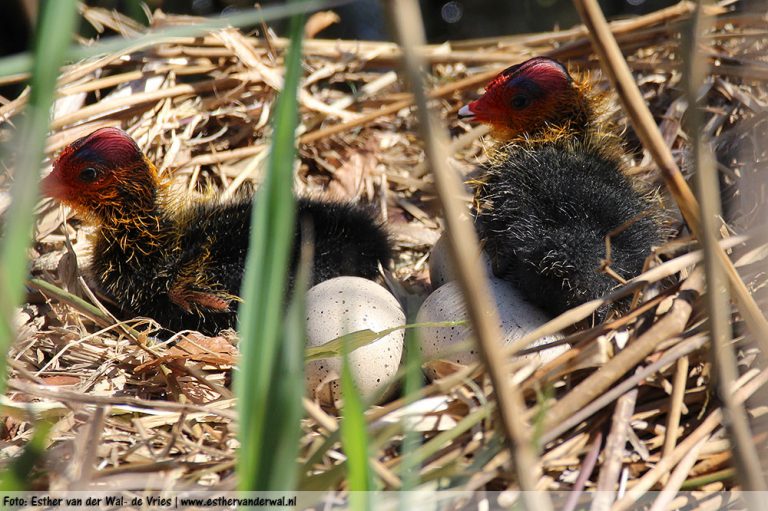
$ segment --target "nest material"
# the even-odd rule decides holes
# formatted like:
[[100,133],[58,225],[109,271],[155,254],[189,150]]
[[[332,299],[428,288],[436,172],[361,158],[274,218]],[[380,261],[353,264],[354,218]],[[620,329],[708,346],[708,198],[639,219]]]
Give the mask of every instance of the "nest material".
[[[15,456],[32,434],[28,411],[54,422],[49,441],[49,467],[36,485],[62,489],[107,482],[110,488],[233,487],[236,449],[234,399],[227,385],[237,352],[233,338],[180,335],[175,346],[146,343],[151,321],[118,322],[96,301],[79,272],[75,253],[87,258],[87,230],[48,201],[41,206],[32,261],[33,288],[18,315],[18,342],[13,346],[0,458]],[[734,487],[732,449],[722,424],[719,402],[711,392],[705,305],[689,296],[703,292],[695,248],[672,210],[673,225],[680,234],[660,248],[632,312],[609,323],[577,331],[568,338],[574,348],[542,367],[516,361],[514,381],[526,390],[530,407],[546,407],[545,419],[530,417],[542,430],[540,490],[652,488],[677,466],[685,468],[683,489],[715,490]],[[196,39],[180,39],[71,65],[62,74],[47,151],[49,156],[80,136],[105,125],[126,128],[163,173],[172,173],[174,185],[193,194],[216,190],[228,195],[250,182],[258,184],[270,139],[268,118],[281,83],[284,41],[267,33],[251,37],[231,28]],[[429,287],[425,260],[441,231],[432,180],[424,164],[409,93],[397,74],[398,48],[391,43],[306,40],[301,107],[300,163],[294,176],[297,193],[375,202],[392,231],[398,252],[394,273],[402,299],[414,295],[423,299]],[[766,219],[764,170],[766,49],[768,24],[764,17],[738,11],[738,3],[717,9],[715,27],[704,39],[713,68],[700,93],[708,115],[705,129],[718,153],[729,230],[740,234]],[[445,378],[422,389],[419,400],[407,408],[421,418],[410,423],[421,435],[419,475],[425,483],[441,477],[448,489],[515,489],[508,453],[494,425],[492,391],[481,369],[434,362],[432,368]],[[481,132],[457,120],[455,113],[498,70],[537,54],[553,55],[582,70],[598,68],[582,27],[558,32],[453,43],[425,48],[435,100],[453,136],[451,164],[465,174],[485,158]],[[687,107],[681,93],[680,31],[693,5],[685,2],[661,12],[612,25],[667,143],[685,167],[686,143],[680,126]],[[335,416],[306,400],[301,457],[304,469],[300,488],[343,489],[343,471],[333,470],[344,458],[339,445],[320,441],[339,426]],[[374,469],[381,488],[398,489],[403,433],[376,427]],[[732,318],[742,376],[735,392],[744,399],[768,380],[734,310]],[[759,262],[765,251],[735,234],[725,241],[751,289],[764,298],[766,279]],[[651,187],[663,187],[659,173],[628,127],[624,137],[633,157],[628,172]],[[130,35],[141,29],[117,14],[87,8],[84,15],[105,29]],[[380,425],[401,420],[406,401],[401,399],[367,411],[368,423]],[[24,109],[28,91],[0,107],[0,117],[11,121]],[[569,313],[552,323],[553,330],[568,327],[583,317]],[[188,18],[155,15],[156,26],[190,22]],[[618,356],[628,344],[639,350],[636,358]],[[764,423],[764,409],[753,408],[752,419]],[[616,106],[611,115],[619,124],[627,123]],[[599,87],[609,87],[595,72]]]

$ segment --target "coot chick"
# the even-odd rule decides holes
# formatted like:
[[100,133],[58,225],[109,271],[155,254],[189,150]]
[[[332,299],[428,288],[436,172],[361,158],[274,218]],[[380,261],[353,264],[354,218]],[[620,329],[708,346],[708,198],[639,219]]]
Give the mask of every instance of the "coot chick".
[[[625,174],[625,155],[616,127],[606,120],[603,96],[593,91],[589,80],[575,80],[562,63],[549,58],[537,57],[506,69],[490,82],[483,96],[459,110],[460,117],[491,125],[491,135],[499,141],[491,150],[489,161],[477,170],[475,204],[477,229],[498,277],[511,281],[522,291],[528,300],[554,315],[608,293],[622,281],[641,274],[646,257],[662,240],[661,220],[663,207],[653,193],[645,192]],[[624,309],[629,303],[625,301],[613,307],[603,307],[597,314],[601,320],[613,308]],[[606,248],[606,239],[610,246],[610,260]]]
[[[236,326],[239,297],[249,240],[253,193],[245,192],[227,200],[217,198],[189,199],[170,192],[169,187],[159,178],[156,168],[127,133],[117,128],[103,128],[77,140],[62,151],[42,184],[43,193],[69,206],[86,221],[97,226],[92,238],[92,262],[90,271],[99,288],[129,313],[153,318],[170,330],[191,329],[210,334]],[[375,278],[380,264],[386,266],[392,257],[388,235],[371,210],[360,205],[299,198],[290,275],[296,270],[302,221],[307,220],[312,229],[315,246],[313,283],[344,275]]]

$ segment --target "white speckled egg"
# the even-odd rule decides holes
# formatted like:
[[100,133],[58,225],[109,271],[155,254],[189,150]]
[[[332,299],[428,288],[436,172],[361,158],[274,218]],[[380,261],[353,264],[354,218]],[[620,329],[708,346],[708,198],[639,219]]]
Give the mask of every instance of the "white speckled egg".
[[[306,329],[308,346],[319,346],[347,334],[367,329],[376,332],[405,324],[405,315],[397,299],[383,287],[370,280],[357,277],[337,277],[323,282],[311,288],[307,293],[306,310]],[[400,329],[376,341],[353,351],[349,354],[350,368],[355,382],[364,399],[370,399],[376,392],[389,384],[399,367],[403,350],[404,330]],[[340,399],[340,378],[342,366],[342,357],[310,361],[305,367],[305,377],[308,394],[326,405]]]
[[[501,319],[501,329],[508,343],[524,336],[550,319],[545,313],[526,301],[512,284],[502,280],[490,278],[489,285]],[[421,354],[424,359],[444,358],[448,361],[466,365],[476,361],[480,358],[476,346],[453,354],[448,354],[455,345],[472,339],[471,327],[465,326],[418,328]],[[466,320],[468,316],[458,282],[452,281],[439,288],[427,297],[418,312],[416,322],[440,322]],[[537,357],[544,362],[553,358],[569,348],[564,345],[525,356],[526,358]],[[542,338],[536,345],[545,344],[563,337],[556,335]],[[436,376],[427,369],[427,376],[431,380]]]
[[[456,277],[450,257],[447,234],[444,232],[433,247],[429,259],[429,265],[430,277],[433,289],[437,289],[447,283],[453,281]],[[493,274],[490,260],[486,253],[482,250],[481,254],[482,260],[489,275]]]

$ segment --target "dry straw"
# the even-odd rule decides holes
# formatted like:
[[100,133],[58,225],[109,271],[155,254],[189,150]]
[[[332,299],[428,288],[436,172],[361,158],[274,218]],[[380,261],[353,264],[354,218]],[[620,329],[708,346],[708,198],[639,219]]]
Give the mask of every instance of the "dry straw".
[[[688,105],[683,93],[681,44],[695,5],[685,1],[655,14],[609,24],[667,153],[660,166],[653,163],[661,148],[642,144],[641,130],[616,107],[612,116],[626,127],[630,171],[641,183],[664,190],[672,165],[683,169],[668,199],[670,225],[678,233],[656,252],[647,272],[605,298],[636,294],[635,311],[590,329],[587,320],[602,300],[569,311],[509,348],[496,369],[439,365],[442,377],[414,395],[366,410],[375,486],[398,489],[404,419],[415,426],[421,443],[415,454],[420,485],[442,481],[455,488],[582,490],[605,489],[600,509],[628,509],[634,501],[666,481],[671,499],[674,488],[703,490],[689,499],[744,481],[730,470],[742,449],[723,426],[724,405],[713,391],[707,306],[698,296],[706,290],[699,262],[715,253],[729,257],[747,288],[732,287],[739,308],[723,305],[740,373],[727,377],[734,400],[754,420],[764,420],[765,410],[747,400],[768,381],[758,351],[744,334],[761,330],[753,303],[765,305],[765,210],[759,178],[767,123],[760,115],[768,102],[764,56],[768,43],[766,18],[737,9],[741,2],[727,2],[703,11],[710,28],[699,38],[709,68],[696,97],[705,107],[703,130],[715,152],[725,206],[722,250],[704,249],[685,232],[677,204],[690,224],[698,215],[682,186],[689,176],[687,140],[680,127]],[[3,401],[2,457],[15,456],[30,437],[33,416],[54,421],[47,445],[52,461],[40,484],[68,488],[107,483],[113,488],[210,486],[233,489],[237,423],[229,382],[237,354],[232,337],[205,338],[181,332],[174,345],[150,343],[151,320],[119,321],[107,314],[77,275],[88,262],[87,229],[46,201],[40,205],[26,304],[17,313],[18,340],[10,352],[9,390]],[[270,136],[268,120],[281,82],[285,41],[269,33],[223,29],[197,38],[180,37],[71,64],[60,77],[48,157],[81,135],[104,125],[127,129],[180,191],[203,195],[213,189],[228,193],[260,180]],[[400,79],[401,50],[393,43],[308,40],[304,48],[304,79],[300,101],[299,167],[293,180],[297,192],[376,202],[398,245],[394,273],[402,299],[423,298],[427,291],[425,258],[440,233],[442,213],[436,200],[437,184],[426,168],[411,91]],[[591,70],[598,87],[608,89],[584,26],[557,32],[466,41],[416,48],[428,67],[423,75],[431,104],[454,135],[448,166],[464,175],[485,158],[481,133],[456,120],[456,112],[498,70],[537,54],[553,55],[569,62],[574,69]],[[300,489],[344,490],[346,477],[336,412],[305,400],[299,461]],[[499,386],[511,378],[520,383],[518,428],[539,443],[538,470],[518,480],[506,439],[509,426],[499,427],[496,409],[509,416],[509,402],[497,400]],[[526,366],[508,356],[548,332],[565,329],[573,348],[541,368]],[[26,91],[0,105],[4,137],[15,128],[29,96]],[[105,31],[144,30],[117,14],[86,7],[85,17],[98,20]],[[154,27],[190,23],[190,19],[155,13]],[[754,428],[746,441],[765,441],[765,432]],[[57,462],[70,459],[82,464],[72,470]]]

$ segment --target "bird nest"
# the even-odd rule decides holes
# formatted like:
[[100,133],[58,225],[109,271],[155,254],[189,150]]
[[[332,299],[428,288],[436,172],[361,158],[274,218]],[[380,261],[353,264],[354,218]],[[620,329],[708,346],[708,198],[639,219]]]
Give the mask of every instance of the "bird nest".
[[[150,320],[117,321],[92,293],[78,268],[87,264],[87,227],[47,200],[39,208],[27,301],[17,312],[18,338],[9,355],[9,389],[5,397],[0,458],[17,456],[41,417],[51,422],[45,467],[33,482],[39,488],[233,488],[237,447],[235,402],[229,383],[238,352],[235,336],[178,335],[174,344],[149,342],[154,326]],[[713,391],[707,318],[700,270],[701,254],[668,196],[670,229],[676,234],[657,250],[631,312],[600,325],[589,325],[590,312],[570,311],[547,325],[553,330],[565,329],[573,348],[542,366],[516,362],[514,380],[524,390],[541,449],[537,488],[549,490],[622,490],[626,504],[673,478],[678,489],[704,490],[685,499],[705,498],[708,491],[735,488],[734,442],[725,431],[721,401]],[[230,193],[261,180],[270,139],[269,119],[282,79],[285,41],[262,29],[256,36],[230,28],[195,38],[178,38],[73,64],[61,76],[47,151],[48,157],[79,137],[105,125],[125,128],[175,186],[189,194]],[[401,303],[419,303],[430,290],[426,259],[443,228],[434,185],[416,130],[413,100],[398,71],[400,49],[393,43],[309,39],[305,40],[300,108],[299,162],[294,179],[297,193],[375,203],[390,229],[398,252],[390,280]],[[750,230],[765,218],[763,173],[767,68],[766,17],[745,13],[732,3],[713,10],[714,25],[702,40],[712,67],[698,94],[707,114],[703,128],[716,150],[724,208],[723,242],[745,281],[758,299],[764,299],[763,249]],[[423,387],[408,408],[404,397],[365,411],[374,448],[372,464],[378,488],[401,489],[403,430],[386,426],[408,418],[420,439],[415,455],[421,483],[456,489],[507,490],[517,488],[508,450],[497,425],[492,388],[481,368],[435,363],[433,368],[441,378]],[[456,42],[424,47],[431,96],[452,136],[450,164],[465,176],[486,157],[482,133],[457,119],[456,112],[499,70],[535,55],[550,55],[591,74],[599,87],[608,89],[583,27],[548,33]],[[611,25],[664,138],[682,168],[688,168],[687,140],[681,128],[687,108],[681,84],[681,34],[694,8],[685,2],[665,10]],[[344,489],[343,452],[339,443],[326,441],[340,425],[334,412],[305,399],[299,489]],[[740,403],[759,393],[768,376],[734,306],[731,317],[740,373],[732,391]],[[630,175],[664,192],[662,176],[616,103],[612,116],[624,129]],[[116,13],[86,7],[82,14],[98,29],[131,37],[145,29]],[[29,91],[0,107],[6,131],[25,106]],[[154,13],[153,27],[190,23],[190,19]],[[765,423],[765,408],[749,405],[750,419]],[[758,432],[754,438],[761,450],[766,436]]]

